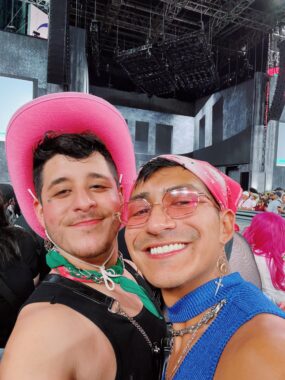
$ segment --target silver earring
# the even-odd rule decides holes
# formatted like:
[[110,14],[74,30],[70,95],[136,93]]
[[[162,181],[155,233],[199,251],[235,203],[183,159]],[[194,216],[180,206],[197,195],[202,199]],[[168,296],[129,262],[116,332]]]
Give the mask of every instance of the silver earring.
[[227,261],[225,257],[226,256],[220,256],[217,261],[217,268],[220,274],[220,275],[219,279],[215,281],[216,286],[215,295],[216,297],[220,288],[223,287],[222,280],[223,280],[223,276],[227,274],[228,272],[228,268]]
[[44,247],[46,251],[48,251],[54,248],[54,246],[52,242],[50,240],[46,239],[44,241]]
[[115,214],[114,212],[114,217],[118,218],[119,222],[122,224],[121,216],[121,212],[116,212]]

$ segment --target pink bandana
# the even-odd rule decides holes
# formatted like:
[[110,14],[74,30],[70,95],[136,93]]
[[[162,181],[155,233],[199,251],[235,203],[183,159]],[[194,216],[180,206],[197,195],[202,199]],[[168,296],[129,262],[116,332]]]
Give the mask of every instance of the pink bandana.
[[[240,185],[235,181],[217,169],[207,162],[193,159],[184,156],[176,155],[161,155],[159,157],[164,158],[168,160],[176,162],[184,167],[195,175],[204,183],[216,200],[220,206],[222,210],[227,209],[231,209],[235,214],[242,193],[242,189]],[[153,159],[159,158],[157,156]]]

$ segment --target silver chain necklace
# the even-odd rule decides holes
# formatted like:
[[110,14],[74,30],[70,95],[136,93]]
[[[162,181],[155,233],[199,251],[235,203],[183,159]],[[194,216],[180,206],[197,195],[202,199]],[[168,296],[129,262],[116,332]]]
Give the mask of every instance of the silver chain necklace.
[[196,324],[190,326],[182,329],[176,330],[172,328],[171,327],[170,332],[172,337],[182,336],[186,334],[193,334],[195,330],[199,329],[202,325],[206,324],[219,313],[220,309],[223,307],[226,302],[226,300],[224,299],[209,309]]
[[189,333],[191,336],[187,342],[185,347],[179,357],[171,373],[169,373],[169,369],[168,364],[166,370],[166,380],[172,380],[175,375],[180,365],[188,353],[195,338],[196,338],[198,330],[204,325],[208,324],[209,321],[218,315],[223,306],[228,302],[224,299],[217,304],[210,308],[206,313],[202,315],[201,319],[195,324],[183,329],[177,330],[171,329],[170,332],[172,336],[172,340],[170,354],[171,355],[173,350],[174,342],[174,337],[182,336]]
[[152,343],[148,335],[143,328],[134,318],[130,316],[124,311],[121,308],[119,301],[115,300],[116,306],[115,310],[109,309],[108,310],[113,313],[118,314],[128,319],[131,324],[139,331],[154,354],[160,354],[161,350],[157,342]]

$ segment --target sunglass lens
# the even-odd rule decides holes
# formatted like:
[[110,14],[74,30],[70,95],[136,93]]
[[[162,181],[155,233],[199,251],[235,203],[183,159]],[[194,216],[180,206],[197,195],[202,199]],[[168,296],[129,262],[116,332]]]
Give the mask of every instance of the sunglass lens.
[[127,214],[127,225],[132,226],[142,224],[148,219],[151,207],[150,206],[147,201],[143,200],[133,200],[135,201],[131,201],[128,203]]
[[181,189],[181,191],[169,192],[165,197],[164,202],[164,206],[167,210],[169,215],[174,218],[179,218],[192,213],[196,209],[198,202],[198,195],[192,192]]

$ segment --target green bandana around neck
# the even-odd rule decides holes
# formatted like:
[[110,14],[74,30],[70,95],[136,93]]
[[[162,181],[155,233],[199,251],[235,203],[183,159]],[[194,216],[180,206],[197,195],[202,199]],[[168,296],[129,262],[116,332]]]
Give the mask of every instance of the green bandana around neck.
[[[163,318],[149,297],[145,289],[134,281],[123,276],[124,268],[123,259],[119,256],[116,264],[105,270],[106,275],[110,275],[108,279],[121,286],[121,288],[127,292],[135,294],[139,297],[146,309],[150,312],[155,316],[161,319]],[[103,276],[100,272],[93,270],[81,270],[77,268],[66,259],[56,250],[52,249],[47,252],[46,259],[47,264],[51,269],[63,266],[68,269],[68,270],[74,277],[81,278],[85,277],[87,273],[90,280],[91,278],[94,282],[103,278]]]

